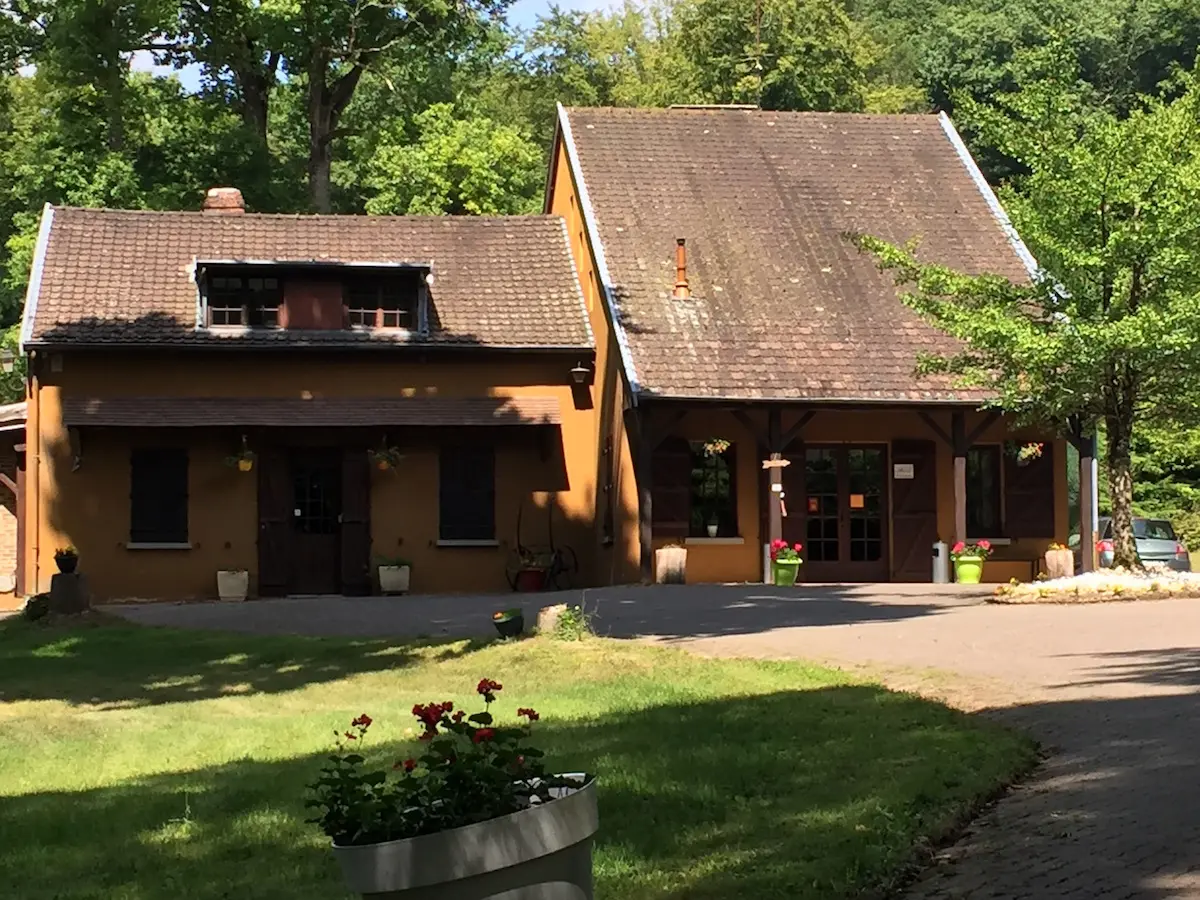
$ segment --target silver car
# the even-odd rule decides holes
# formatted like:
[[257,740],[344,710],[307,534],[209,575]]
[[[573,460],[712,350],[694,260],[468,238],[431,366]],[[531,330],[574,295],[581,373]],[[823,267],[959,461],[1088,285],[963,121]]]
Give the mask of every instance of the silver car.
[[[1133,528],[1138,556],[1143,564],[1155,563],[1164,565],[1173,570],[1186,572],[1191,570],[1189,553],[1183,543],[1179,541],[1172,524],[1168,520],[1134,517]],[[1112,521],[1110,517],[1101,517],[1098,521],[1096,548],[1099,566],[1103,568],[1112,567],[1114,552],[1112,537]],[[1070,543],[1075,551],[1077,572],[1081,567],[1081,552],[1078,535],[1073,535]]]

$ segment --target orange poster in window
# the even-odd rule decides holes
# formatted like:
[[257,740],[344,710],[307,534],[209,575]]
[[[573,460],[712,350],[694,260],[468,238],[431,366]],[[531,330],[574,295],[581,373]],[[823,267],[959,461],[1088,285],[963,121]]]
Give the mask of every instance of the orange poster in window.
[[865,505],[865,497],[861,494],[850,494],[850,508],[855,509],[862,509]]
[[815,497],[809,497],[807,503],[808,513],[819,513],[819,499]]

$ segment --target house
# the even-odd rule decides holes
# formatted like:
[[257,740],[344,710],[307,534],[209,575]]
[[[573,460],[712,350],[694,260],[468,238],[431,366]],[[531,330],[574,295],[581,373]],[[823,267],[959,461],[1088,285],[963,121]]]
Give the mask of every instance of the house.
[[1034,264],[945,116],[869,116],[687,107],[667,110],[560,109],[542,216],[467,218],[256,215],[233,189],[211,190],[201,211],[140,212],[47,207],[39,233],[21,337],[30,365],[20,576],[27,593],[48,588],[55,548],[73,543],[97,598],[212,597],[218,570],[247,570],[253,595],[369,593],[376,561],[398,557],[411,561],[415,591],[506,591],[521,547],[568,547],[581,585],[648,579],[655,549],[671,541],[688,545],[688,581],[759,581],[772,536],[805,543],[803,577],[811,581],[930,580],[932,543],[987,536],[999,547],[986,576],[1028,578],[1049,541],[1067,539],[1065,443],[980,409],[985,396],[915,372],[920,355],[955,346],[902,305],[893,282],[845,238],[858,231],[900,242],[919,237],[926,259],[1026,279]]
[[[998,548],[985,573],[992,581],[1031,577],[1048,541],[1067,539],[1066,444],[1045,434],[1017,431],[997,413],[980,411],[983,394],[959,389],[947,378],[914,376],[921,355],[954,349],[954,342],[900,304],[893,280],[853,247],[846,235],[864,232],[899,244],[917,238],[923,259],[1026,280],[1035,265],[946,115],[886,116],[772,112],[732,108],[560,109],[545,208],[566,220],[596,342],[597,404],[602,440],[597,517],[604,537],[595,565],[617,582],[649,576],[653,550],[670,541],[688,545],[688,580],[733,581],[762,579],[768,537],[805,544],[803,576],[812,581],[930,580],[933,542],[986,537]],[[1039,458],[1012,451],[1040,443]]]
[[253,595],[370,593],[376,559],[400,557],[412,562],[415,591],[506,591],[506,559],[516,545],[519,512],[525,544],[545,544],[552,521],[556,542],[579,545],[590,541],[593,418],[579,373],[592,374],[593,342],[561,218],[551,216],[496,218],[370,218],[247,214],[237,191],[214,190],[201,212],[156,212],[47,208],[41,222],[22,338],[29,357],[29,466],[24,560],[29,592],[48,589],[56,548],[73,543],[96,598],[183,598],[213,596],[217,570],[248,570]]

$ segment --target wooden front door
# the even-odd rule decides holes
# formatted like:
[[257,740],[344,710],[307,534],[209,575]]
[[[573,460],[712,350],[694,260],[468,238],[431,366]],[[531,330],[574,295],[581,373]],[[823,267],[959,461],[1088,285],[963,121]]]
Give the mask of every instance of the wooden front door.
[[886,472],[887,452],[883,445],[858,446],[808,446],[792,463],[801,470],[793,476],[801,488],[801,496],[789,502],[789,519],[798,498],[804,526],[803,579],[812,582],[858,582],[887,580],[889,576],[887,536],[888,513]]
[[894,575],[896,581],[927,582],[932,580],[932,544],[938,540],[937,509],[936,445],[931,440],[895,440],[892,445],[892,504]]
[[342,451],[323,449],[294,450],[290,455],[291,495],[292,507],[289,568],[287,589],[289,594],[335,594],[341,590],[341,533],[343,464]]

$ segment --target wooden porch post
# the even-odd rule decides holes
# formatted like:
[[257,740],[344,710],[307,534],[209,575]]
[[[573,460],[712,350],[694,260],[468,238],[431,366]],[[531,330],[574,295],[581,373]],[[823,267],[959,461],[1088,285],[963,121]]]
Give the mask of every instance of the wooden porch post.
[[1084,573],[1094,571],[1096,566],[1096,540],[1092,515],[1095,501],[1093,494],[1092,471],[1096,450],[1096,435],[1080,437],[1077,447],[1079,451],[1079,494],[1081,537],[1081,562]]
[[953,411],[951,421],[951,432],[954,460],[954,499],[955,521],[955,540],[965,542],[967,538],[967,496],[966,475],[968,444],[965,428],[965,413],[961,411]]
[[[768,539],[771,542],[782,539],[782,502],[781,498],[783,469],[779,466],[773,466],[768,469],[769,476],[768,505],[769,514]],[[768,414],[768,432],[769,460],[778,462],[782,457],[782,423],[782,413],[778,407],[772,407]]]

